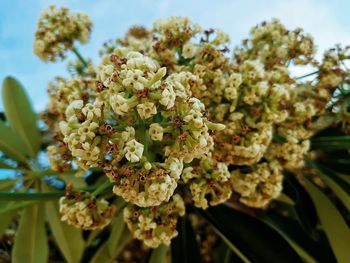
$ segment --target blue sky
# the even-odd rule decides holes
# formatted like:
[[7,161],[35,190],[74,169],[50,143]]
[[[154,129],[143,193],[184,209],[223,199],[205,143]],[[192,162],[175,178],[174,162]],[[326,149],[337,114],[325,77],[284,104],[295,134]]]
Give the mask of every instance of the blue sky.
[[[32,52],[32,47],[37,20],[43,8],[51,4],[64,5],[75,11],[81,11],[87,13],[94,23],[94,30],[89,43],[81,48],[81,52],[86,56],[92,57],[98,63],[98,50],[104,41],[124,34],[131,25],[140,24],[150,27],[155,19],[172,15],[183,15],[188,16],[204,28],[219,28],[227,32],[231,37],[232,46],[239,44],[242,39],[248,36],[249,29],[256,24],[274,17],[278,18],[290,28],[301,27],[313,35],[318,46],[319,53],[337,43],[350,44],[350,17],[348,13],[350,9],[350,1],[344,0],[267,0],[263,1],[255,0],[238,0],[234,1],[222,0],[211,1],[207,0],[148,0],[73,0],[67,1],[27,0],[0,0],[0,77],[1,81],[6,75],[12,75],[16,77],[23,83],[33,102],[36,110],[42,110],[47,102],[46,93],[47,83],[57,75],[66,75],[65,63],[46,64],[38,59]],[[0,111],[3,105],[0,101]]]

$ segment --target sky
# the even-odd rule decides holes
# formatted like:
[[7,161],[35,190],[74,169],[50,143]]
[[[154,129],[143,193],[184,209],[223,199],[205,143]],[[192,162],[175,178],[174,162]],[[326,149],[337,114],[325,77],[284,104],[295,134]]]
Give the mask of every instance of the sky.
[[[348,13],[350,9],[350,1],[346,0],[234,0],[142,0],[65,0],[58,1],[39,0],[0,0],[0,80],[9,75],[15,76],[22,83],[30,97],[37,111],[44,109],[47,102],[46,90],[48,82],[58,75],[66,76],[66,62],[48,63],[41,62],[33,53],[32,48],[37,21],[42,10],[49,5],[66,6],[73,11],[86,12],[94,23],[94,27],[90,42],[79,49],[85,57],[91,57],[95,63],[99,62],[98,52],[103,42],[109,39],[113,39],[117,36],[123,36],[130,26],[137,24],[150,27],[156,19],[172,16],[187,16],[204,28],[220,28],[231,36],[231,48],[239,44],[243,38],[248,37],[250,28],[263,21],[278,18],[290,29],[301,27],[313,36],[318,47],[318,57],[327,49],[337,43],[350,44],[350,17]],[[0,102],[0,111],[2,111],[2,102]]]

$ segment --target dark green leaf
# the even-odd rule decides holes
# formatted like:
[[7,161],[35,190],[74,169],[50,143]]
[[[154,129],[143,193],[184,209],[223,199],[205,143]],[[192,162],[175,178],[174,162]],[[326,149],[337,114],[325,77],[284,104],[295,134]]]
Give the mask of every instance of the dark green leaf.
[[34,158],[38,152],[40,147],[41,141],[41,136],[36,124],[37,118],[36,114],[34,113],[30,102],[23,88],[19,82],[12,77],[6,77],[3,82],[3,89],[2,91],[4,108],[7,119],[12,127],[19,135],[22,139],[30,156]]
[[54,199],[57,199],[64,195],[64,192],[46,192],[32,193],[12,192],[0,192],[0,201],[20,201],[37,200],[46,201]]
[[333,191],[342,202],[346,208],[350,211],[350,186],[340,178],[336,176],[336,174],[332,171],[318,163],[309,160],[308,164],[312,167],[318,171],[318,174],[321,178]]
[[25,157],[27,153],[25,149],[25,145],[19,137],[11,128],[7,126],[0,120],[0,150],[7,156],[18,162],[27,163],[27,158]]
[[333,254],[326,239],[323,235],[316,241],[310,238],[301,228],[297,221],[286,218],[275,214],[271,211],[270,213],[264,214],[259,216],[258,218],[281,234],[281,235],[295,250],[306,262],[336,262]]
[[201,259],[198,244],[196,240],[195,234],[192,228],[192,225],[187,217],[184,217],[179,220],[177,227],[178,235],[176,238],[172,240],[171,245],[172,259],[172,263],[186,263],[201,262]]
[[169,248],[169,247],[164,245],[160,245],[159,247],[153,250],[150,258],[149,263],[165,263],[166,261],[166,255]]
[[290,245],[276,232],[258,220],[248,215],[225,206],[221,205],[222,206],[212,207],[203,212],[204,217],[225,237],[228,242],[232,244],[247,257],[249,261],[258,262],[266,262],[270,263],[275,262],[303,262],[303,261]]
[[46,263],[48,260],[48,246],[46,233],[45,228],[45,219],[44,210],[41,205],[34,205],[24,209],[15,238],[14,245],[12,253],[12,261],[10,262],[17,263]]
[[311,148],[314,149],[321,149],[327,151],[342,150],[346,150],[350,149],[350,136],[331,136],[327,137],[317,137],[312,139],[311,144]]
[[214,250],[213,261],[216,263],[238,263],[245,262],[235,254],[233,252],[229,246],[223,241],[222,241],[220,245]]
[[306,188],[314,202],[323,228],[333,249],[333,250],[338,262],[348,262],[349,258],[350,230],[340,212],[337,209],[324,193],[320,190],[312,183],[306,178]]
[[316,210],[311,198],[310,197],[307,192],[304,188],[295,177],[295,176],[290,174],[286,174],[285,177],[284,186],[283,184],[284,193],[292,199],[295,203],[293,209],[299,222],[303,228],[312,238],[317,239],[316,227],[318,222]]

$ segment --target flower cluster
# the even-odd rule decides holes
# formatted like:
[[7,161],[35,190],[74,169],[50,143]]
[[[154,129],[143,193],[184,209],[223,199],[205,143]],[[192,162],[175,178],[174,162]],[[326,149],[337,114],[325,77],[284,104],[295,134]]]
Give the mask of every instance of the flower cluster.
[[115,212],[115,207],[110,205],[106,200],[102,199],[97,199],[86,192],[73,193],[67,191],[66,196],[62,197],[59,202],[60,206],[61,220],[64,221],[73,226],[87,230],[101,229],[109,224]]
[[76,40],[82,43],[87,43],[92,27],[92,23],[86,14],[78,13],[71,13],[68,8],[63,7],[59,8],[50,5],[41,15],[38,24],[38,28],[35,35],[34,52],[39,58],[45,61],[55,61],[59,58],[64,58],[66,50],[75,48],[73,45]]
[[203,158],[198,166],[193,166],[185,168],[182,174],[182,179],[185,183],[189,183],[189,186],[195,206],[204,209],[208,208],[209,204],[213,206],[224,202],[231,196],[232,192],[232,188],[230,180],[231,176],[227,166],[223,163],[218,162],[211,158]]
[[176,194],[172,196],[170,201],[159,206],[155,206],[148,208],[142,208],[135,206],[129,206],[124,209],[124,219],[135,238],[143,240],[146,245],[153,248],[157,247],[161,244],[170,245],[171,239],[177,236],[177,232],[176,227],[179,216],[183,216],[185,213],[185,208],[184,203],[180,195]]
[[[102,57],[101,64],[94,66],[89,60],[85,60],[77,53],[80,62],[70,64],[72,79],[59,78],[49,86],[50,103],[43,117],[53,136],[53,143],[47,150],[53,171],[67,171],[75,165],[84,171],[93,168],[106,175],[113,186],[113,193],[123,198],[128,204],[124,211],[124,219],[135,237],[144,241],[147,246],[156,247],[161,244],[168,244],[175,235],[177,218],[185,213],[183,198],[187,202],[203,209],[226,202],[234,191],[238,194],[242,203],[253,208],[264,208],[281,193],[284,169],[294,172],[304,167],[304,161],[310,149],[310,138],[319,131],[331,125],[341,125],[345,131],[349,131],[350,124],[348,104],[344,98],[332,101],[339,94],[349,93],[348,88],[341,86],[349,83],[344,63],[350,58],[349,49],[340,47],[326,52],[321,64],[314,59],[315,49],[312,38],[300,29],[288,30],[277,20],[262,23],[252,29],[250,37],[234,50],[231,58],[229,48],[230,38],[219,29],[204,30],[184,17],[172,17],[156,21],[150,30],[140,26],[133,26],[124,37],[105,43],[100,53]],[[92,26],[86,16],[70,14],[67,9],[50,7],[40,20],[36,40],[36,52],[42,59],[54,61],[58,57],[63,57],[66,49],[73,49],[74,40],[85,41]],[[90,202],[66,198],[61,199],[61,210],[65,215],[64,220],[88,229],[92,223],[79,223],[77,214],[88,214]],[[317,68],[318,75],[314,80],[308,81],[299,80],[290,73],[290,66],[309,65]],[[109,211],[103,200],[93,199],[100,214]]]
[[258,164],[256,168],[252,167],[252,171],[245,172],[238,169],[232,172],[232,184],[234,191],[240,194],[240,201],[245,204],[251,207],[259,208],[264,207],[273,199],[279,196],[282,189],[282,185],[283,177],[282,168],[278,162],[274,160],[270,162],[263,162]]

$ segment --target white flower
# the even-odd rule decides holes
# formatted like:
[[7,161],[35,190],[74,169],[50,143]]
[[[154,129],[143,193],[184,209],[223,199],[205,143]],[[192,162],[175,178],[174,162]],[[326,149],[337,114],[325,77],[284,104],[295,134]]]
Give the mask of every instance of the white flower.
[[73,149],[72,151],[72,155],[76,157],[83,159],[81,160],[91,161],[95,161],[98,159],[100,151],[98,147],[96,146],[93,147],[90,143],[86,142],[82,144],[82,149]]
[[171,173],[171,177],[172,176],[176,178],[179,179],[181,174],[183,170],[183,161],[184,160],[173,157],[169,157],[165,162],[168,168]]
[[187,58],[191,58],[195,56],[197,48],[196,47],[193,43],[189,42],[187,42],[183,47],[182,52],[182,56],[187,59]]
[[127,65],[128,69],[136,69],[149,70],[153,72],[155,72],[158,68],[157,62],[152,59],[139,53],[139,52],[132,51],[127,54]]
[[197,128],[199,128],[203,127],[204,123],[203,121],[202,114],[201,112],[194,109],[191,109],[188,113],[184,118],[185,123],[186,122],[188,122],[192,121],[194,126]]
[[150,102],[148,102],[141,104],[137,105],[137,110],[142,120],[143,119],[147,119],[151,117],[157,113],[156,107],[154,103]]
[[207,126],[205,126],[200,130],[196,131],[192,131],[193,136],[199,143],[201,147],[203,147],[207,146],[208,142],[209,135]]
[[204,111],[205,109],[205,105],[198,99],[193,97],[189,99],[189,104],[190,102],[192,104],[192,108],[198,111]]
[[83,100],[74,100],[76,101],[72,101],[68,106],[65,112],[66,116],[68,120],[73,116],[75,116],[75,111],[80,109],[82,108],[84,103],[83,104]]
[[241,85],[242,81],[242,75],[238,73],[232,73],[229,78],[230,86],[235,87],[233,88],[237,88]]
[[157,123],[154,123],[150,125],[149,131],[148,131],[150,136],[152,140],[157,141],[161,141],[163,138],[163,127]]
[[163,90],[162,95],[162,99],[158,102],[163,105],[168,109],[172,108],[174,105],[176,97],[176,95],[172,87],[173,86],[167,85],[167,87]]
[[134,88],[136,90],[142,90],[144,89],[144,85],[149,81],[144,77],[143,76],[143,71],[136,69],[132,70],[128,70],[126,74],[126,78],[122,81],[122,84],[125,86],[130,86]]
[[213,45],[218,45],[225,44],[229,43],[230,39],[228,35],[221,30],[217,29],[215,31],[216,35],[215,39],[212,42]]
[[134,139],[133,139],[127,143],[126,144],[125,149],[124,147],[125,155],[126,159],[131,162],[137,162],[141,159],[143,152],[144,148],[143,144],[142,144],[138,142]]
[[63,135],[66,136],[70,133],[71,129],[68,124],[68,123],[64,121],[60,121],[59,123],[59,127]]
[[85,105],[82,110],[83,114],[85,115],[88,120],[92,120],[94,116],[99,117],[101,116],[101,108],[94,104],[89,103]]
[[85,136],[91,139],[93,139],[95,136],[95,130],[100,126],[95,122],[85,121],[82,125],[78,130],[78,134],[83,137]]
[[114,71],[114,69],[113,65],[109,64],[105,65],[101,65],[100,67],[100,70],[98,72],[98,76],[99,78],[102,82],[104,86],[109,87],[110,83],[110,78]]
[[110,97],[110,103],[112,108],[115,113],[119,115],[123,115],[127,113],[129,111],[129,107],[127,99],[126,99],[120,94],[115,94]]
[[123,141],[125,142],[130,141],[133,137],[134,139],[135,133],[135,129],[132,127],[130,126],[125,128],[125,132],[124,130],[121,135]]
[[225,89],[225,97],[229,100],[233,100],[237,98],[237,91],[236,89],[232,87],[229,87]]

